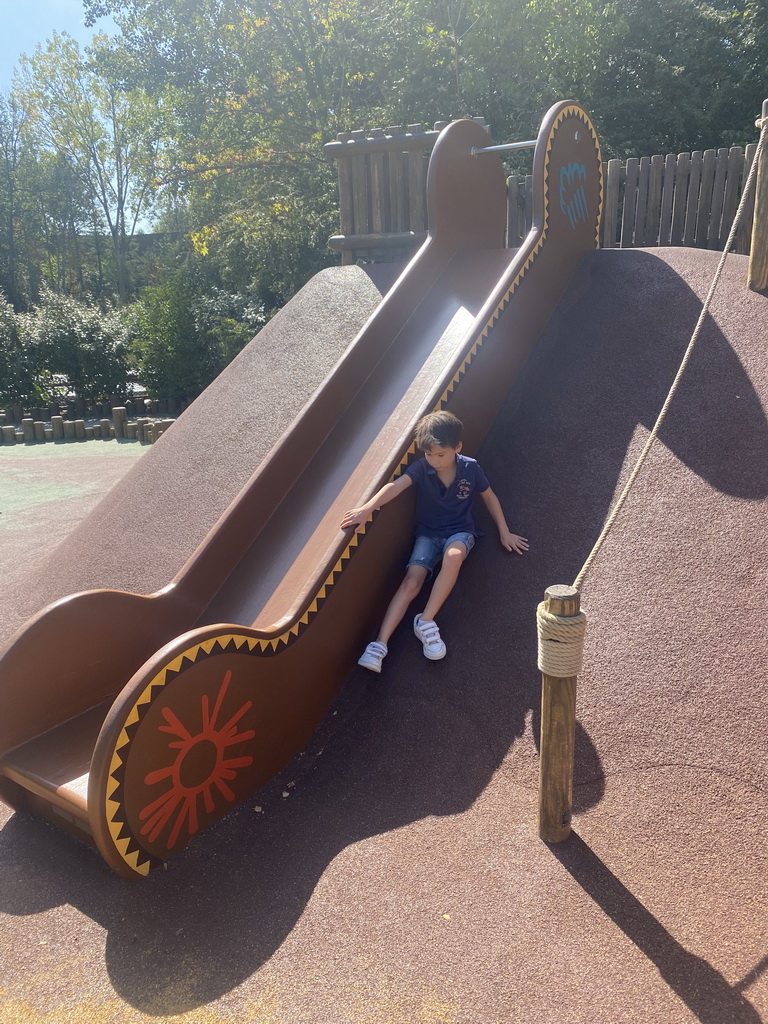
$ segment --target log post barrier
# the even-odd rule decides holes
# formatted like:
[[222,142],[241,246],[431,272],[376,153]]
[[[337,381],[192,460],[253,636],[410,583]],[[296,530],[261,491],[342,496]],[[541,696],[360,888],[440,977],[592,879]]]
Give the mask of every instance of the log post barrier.
[[125,407],[119,406],[112,407],[112,414],[114,429],[114,436],[119,439],[126,438],[125,425],[127,421],[127,413]]
[[[754,291],[761,291],[768,288],[768,153],[763,145],[759,159],[755,192],[755,199],[751,246],[748,271],[748,288]],[[762,104],[761,127],[761,138],[764,138],[766,130],[765,125],[768,118],[768,98]]]
[[546,843],[558,843],[568,838],[571,828],[575,735],[577,674],[580,668],[586,618],[580,607],[580,591],[573,586],[558,585],[547,588],[544,601],[539,607],[538,621],[539,643],[539,667],[542,672],[539,799],[539,835]]
[[[89,424],[82,418],[66,418],[51,411],[54,407],[43,410],[34,408],[29,416],[24,416],[19,420],[20,428],[15,422],[7,423],[7,419],[16,413],[0,412],[0,447],[19,444],[31,445],[49,442],[68,441],[124,439],[147,444],[154,444],[177,420],[167,415],[163,420],[144,417],[134,421],[128,420],[129,409],[118,406],[111,408],[113,419],[104,417]],[[177,402],[149,402],[156,410],[173,408],[174,414],[178,414]],[[38,417],[50,412],[50,427]],[[102,407],[96,407],[93,412],[100,412]]]

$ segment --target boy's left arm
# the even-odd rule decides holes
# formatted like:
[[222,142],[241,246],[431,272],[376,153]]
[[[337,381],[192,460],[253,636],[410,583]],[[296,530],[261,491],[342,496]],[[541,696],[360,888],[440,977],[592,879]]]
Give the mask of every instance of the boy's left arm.
[[500,541],[505,550],[522,554],[530,548],[526,539],[511,532],[507,525],[501,505],[497,497],[490,487],[480,493],[480,494],[498,530]]

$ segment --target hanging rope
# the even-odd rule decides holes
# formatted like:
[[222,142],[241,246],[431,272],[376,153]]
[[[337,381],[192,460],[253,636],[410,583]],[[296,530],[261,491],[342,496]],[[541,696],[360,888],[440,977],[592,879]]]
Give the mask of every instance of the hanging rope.
[[728,255],[732,246],[746,206],[746,202],[754,181],[768,130],[768,118],[762,118],[755,122],[761,130],[758,144],[726,245],[724,249],[688,346],[669,392],[652,430],[619,497],[616,502],[594,546],[573,583],[574,588],[580,589],[582,583],[599,552],[610,530],[618,516],[634,483],[656,440],[669,408],[677,392],[684,372],[689,362],[707,315]]

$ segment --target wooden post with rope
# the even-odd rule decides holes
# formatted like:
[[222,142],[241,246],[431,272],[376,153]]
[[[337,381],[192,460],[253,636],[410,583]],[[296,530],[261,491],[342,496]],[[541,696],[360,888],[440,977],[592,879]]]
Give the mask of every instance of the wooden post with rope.
[[[751,245],[748,272],[748,287],[754,291],[760,291],[768,288],[768,153],[763,149],[760,154],[757,175]],[[768,118],[768,98],[762,104],[761,129]]]
[[580,591],[572,586],[557,585],[547,588],[544,601],[539,607],[539,667],[542,671],[539,801],[539,836],[548,843],[557,843],[567,839],[571,831],[577,674],[580,667],[586,619],[580,607]]

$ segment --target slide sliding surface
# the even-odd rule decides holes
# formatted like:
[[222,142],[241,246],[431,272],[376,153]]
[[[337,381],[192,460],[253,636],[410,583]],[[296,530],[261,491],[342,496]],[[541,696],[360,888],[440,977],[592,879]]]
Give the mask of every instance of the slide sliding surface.
[[[412,434],[417,419],[433,409],[448,408],[465,422],[467,451],[476,448],[581,258],[597,244],[602,195],[600,152],[589,118],[575,103],[553,106],[542,123],[534,159],[534,226],[519,251],[504,249],[505,191],[503,170],[496,154],[471,154],[491,141],[474,121],[453,122],[440,134],[428,172],[429,237],[302,412],[167,588],[148,597],[111,591],[77,594],[40,614],[0,658],[0,705],[16,711],[20,725],[0,733],[0,795],[15,806],[27,806],[92,839],[113,868],[129,879],[141,877],[279,771],[302,747],[325,713],[396,587],[413,528],[409,494],[387,506],[358,534],[338,530],[343,511],[364,501],[413,458]],[[21,710],[26,680],[50,710],[37,730],[34,712]],[[50,705],[56,699],[63,712],[53,723]]]
[[206,610],[198,623],[231,622],[271,631],[288,624],[307,606],[315,590],[314,569],[334,558],[339,540],[339,523],[345,511],[379,486],[383,463],[399,457],[403,446],[403,424],[412,424],[430,404],[435,381],[463,355],[467,337],[487,297],[489,282],[501,280],[515,256],[505,248],[455,254],[431,290],[415,310],[350,404],[340,414],[320,448]]

